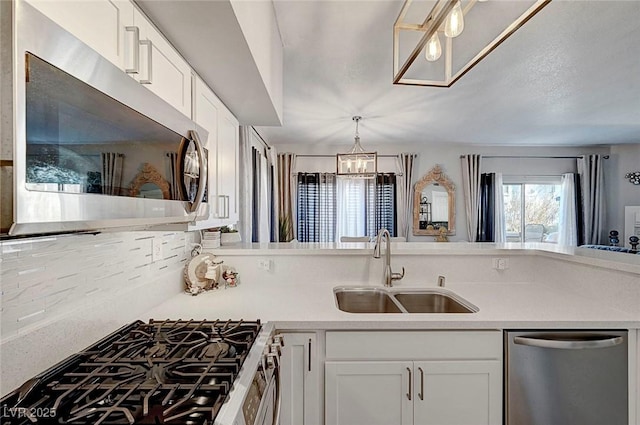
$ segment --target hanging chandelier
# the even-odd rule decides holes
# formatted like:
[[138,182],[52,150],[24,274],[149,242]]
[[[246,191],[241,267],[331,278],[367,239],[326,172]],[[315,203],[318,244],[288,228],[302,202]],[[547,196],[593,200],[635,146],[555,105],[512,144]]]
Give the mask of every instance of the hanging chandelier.
[[449,87],[548,4],[552,0],[434,0],[418,1],[406,0],[394,25],[393,41],[394,45],[393,84]]
[[355,138],[354,145],[350,152],[342,154],[338,153],[336,156],[337,160],[337,176],[355,178],[374,178],[377,173],[377,152],[365,152],[360,143],[359,131],[359,121],[363,118],[360,116],[355,116],[351,119],[356,122]]

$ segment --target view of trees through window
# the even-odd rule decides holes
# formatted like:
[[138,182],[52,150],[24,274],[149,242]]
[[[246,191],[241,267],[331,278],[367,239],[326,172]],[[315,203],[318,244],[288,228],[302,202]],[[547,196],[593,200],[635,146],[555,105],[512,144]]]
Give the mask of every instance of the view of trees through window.
[[510,183],[503,185],[506,234],[507,242],[557,242],[560,207],[560,183]]

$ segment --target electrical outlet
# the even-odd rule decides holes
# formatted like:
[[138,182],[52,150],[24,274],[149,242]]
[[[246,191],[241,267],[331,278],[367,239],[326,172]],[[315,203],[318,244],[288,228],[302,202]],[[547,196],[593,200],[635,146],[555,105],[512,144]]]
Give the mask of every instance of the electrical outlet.
[[161,239],[154,238],[153,240],[152,238],[152,261],[154,262],[159,261],[163,259],[163,244]]
[[272,267],[272,260],[268,259],[263,259],[259,260],[259,268],[266,271],[271,271]]
[[493,265],[493,269],[499,270],[503,270],[508,269],[508,259],[504,258],[494,258],[492,259]]

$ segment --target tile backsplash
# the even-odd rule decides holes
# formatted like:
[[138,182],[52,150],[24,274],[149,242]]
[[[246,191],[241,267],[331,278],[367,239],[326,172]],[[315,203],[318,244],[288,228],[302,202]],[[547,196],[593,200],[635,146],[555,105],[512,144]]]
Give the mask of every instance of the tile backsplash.
[[[179,275],[187,259],[193,239],[193,234],[181,232],[122,232],[118,233],[83,234],[1,241],[0,274],[0,305],[1,341],[49,322],[54,321],[79,309],[101,304],[111,300],[117,303],[117,298],[139,286],[151,285],[168,277],[175,281],[176,293],[181,289]],[[162,245],[162,259],[152,262],[152,245],[154,240]]]
[[[148,320],[145,313],[183,290],[183,272],[194,238],[192,233],[148,232],[120,232],[112,233],[74,235],[12,240],[0,242],[0,372],[0,395],[6,394],[33,376],[126,324],[138,319]],[[162,247],[160,257],[153,261],[153,241]]]

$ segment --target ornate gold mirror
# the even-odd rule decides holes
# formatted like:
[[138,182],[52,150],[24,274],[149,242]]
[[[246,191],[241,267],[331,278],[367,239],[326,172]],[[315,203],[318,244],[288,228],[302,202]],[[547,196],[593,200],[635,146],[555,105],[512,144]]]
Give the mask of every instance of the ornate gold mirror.
[[171,199],[170,188],[169,184],[161,175],[154,166],[148,163],[143,163],[139,172],[131,183],[129,191],[131,197],[137,197],[157,199]]
[[413,224],[413,236],[425,235],[436,236],[440,234],[442,228],[446,228],[446,235],[455,235],[455,186],[451,180],[446,176],[439,165],[436,165],[414,185]]

